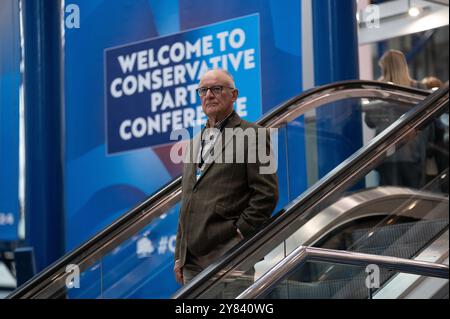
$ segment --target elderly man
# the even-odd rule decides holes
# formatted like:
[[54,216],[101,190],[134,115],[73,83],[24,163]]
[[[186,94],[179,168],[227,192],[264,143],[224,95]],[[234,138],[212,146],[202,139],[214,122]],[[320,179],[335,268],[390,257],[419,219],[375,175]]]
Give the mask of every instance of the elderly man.
[[[197,91],[201,99],[202,108],[208,119],[207,123],[201,134],[191,141],[191,147],[197,160],[184,164],[182,183],[182,199],[177,234],[174,271],[177,281],[181,284],[185,284],[241,240],[253,232],[269,218],[278,201],[278,188],[276,172],[261,174],[260,169],[262,164],[258,157],[253,163],[246,157],[243,162],[234,161],[228,162],[208,161],[216,142],[226,135],[223,131],[236,130],[252,130],[258,134],[258,126],[241,119],[233,109],[233,105],[239,95],[233,79],[227,71],[215,69],[205,73],[200,82]],[[270,141],[268,137],[263,146],[265,152],[270,152]],[[255,145],[245,144],[245,150],[256,149]],[[194,146],[196,138],[200,141],[197,148]]]

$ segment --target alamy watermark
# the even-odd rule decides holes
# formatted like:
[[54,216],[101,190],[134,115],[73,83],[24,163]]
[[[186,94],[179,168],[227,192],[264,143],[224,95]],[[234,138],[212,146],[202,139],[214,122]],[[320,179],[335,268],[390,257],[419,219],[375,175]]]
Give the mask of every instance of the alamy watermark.
[[362,16],[362,21],[365,25],[365,27],[369,29],[376,28],[380,28],[380,9],[379,5],[369,5],[366,7],[357,14],[361,14]]
[[364,271],[368,274],[365,281],[366,287],[369,289],[378,289],[380,286],[380,270],[378,265],[373,264],[369,264]]
[[[236,163],[259,164],[259,174],[274,174],[277,170],[276,154],[278,154],[277,129],[257,128],[249,128],[245,129],[239,128],[225,128],[223,134],[218,128],[208,128],[194,138],[190,143],[185,142],[191,139],[189,130],[185,129],[177,130],[171,132],[170,139],[179,141],[172,146],[170,152],[170,159],[174,164],[185,163],[205,164],[216,163]],[[275,135],[275,139],[270,137]]]
[[70,264],[66,266],[66,272],[67,276],[65,282],[66,287],[69,289],[76,288],[80,288],[80,270],[78,265],[74,264]]
[[70,4],[65,7],[65,18],[64,23],[65,21],[65,27],[68,29],[79,29],[80,27],[80,9],[78,5],[74,4]]

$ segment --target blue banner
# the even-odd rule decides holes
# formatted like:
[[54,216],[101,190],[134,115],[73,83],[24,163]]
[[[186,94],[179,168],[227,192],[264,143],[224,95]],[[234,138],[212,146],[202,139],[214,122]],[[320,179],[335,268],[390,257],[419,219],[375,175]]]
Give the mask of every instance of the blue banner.
[[[80,9],[80,28],[65,28],[65,161],[66,249],[71,250],[91,237],[181,172],[181,165],[173,164],[169,158],[171,142],[163,128],[169,131],[174,127],[185,126],[183,112],[191,114],[201,103],[195,94],[190,97],[188,86],[197,84],[203,61],[209,66],[225,66],[234,75],[241,97],[235,108],[246,120],[253,121],[282,102],[298,94],[302,90],[300,2],[296,0],[255,0],[243,2],[239,0],[215,0],[206,7],[203,0],[169,0],[162,2],[157,0],[115,1],[105,0],[66,0],[66,6],[75,5]],[[111,91],[112,82],[118,78],[115,92],[122,88],[117,83],[131,76],[144,78],[140,92],[132,92],[133,84],[130,77],[126,90],[120,98],[113,98]],[[190,59],[180,59],[181,43],[186,49],[186,42],[190,42]],[[155,85],[152,77],[163,78],[164,68],[166,73],[166,87]],[[287,175],[280,171],[280,184],[286,184]],[[155,130],[157,114],[160,119],[161,128],[159,132]],[[171,50],[173,59],[166,65],[152,65],[170,59]],[[169,72],[174,70],[171,87],[167,82]],[[123,124],[125,139],[120,138],[120,125]],[[186,82],[175,85],[175,79],[186,78]],[[146,86],[146,76],[150,76],[150,91]],[[304,147],[297,145],[296,150],[302,154]],[[158,51],[161,47],[162,61],[158,61]],[[119,60],[120,55],[125,68],[124,73]],[[199,38],[200,51],[198,55],[196,44]],[[178,88],[178,107],[170,107],[177,104],[176,88]],[[131,71],[127,65],[135,60]],[[152,104],[152,93],[157,104]],[[148,136],[148,127],[154,130]],[[278,205],[286,204],[287,198]],[[196,61],[198,69],[193,72]],[[185,68],[184,77],[180,76]]]
[[[247,120],[253,121],[282,102],[298,94],[302,90],[300,0],[214,0],[208,3],[203,0],[145,0],[123,1],[101,0],[69,0],[66,5],[78,5],[80,14],[80,28],[65,29],[65,162],[66,250],[71,250],[90,238],[129,209],[141,202],[163,185],[181,173],[181,165],[176,165],[170,161],[170,132],[176,128],[189,127],[205,120],[201,111],[200,101],[194,91],[204,68],[224,67],[234,76],[240,97],[235,106],[236,111]],[[139,232],[82,274],[81,287],[93,289],[71,290],[72,297],[94,297],[167,298],[179,287],[173,276],[173,256],[178,213],[178,205],[159,220]],[[280,160],[280,207],[288,202],[286,162]],[[301,140],[295,146],[295,151],[304,154],[304,147]],[[302,175],[293,177],[303,183]]]
[[20,76],[20,51],[19,28],[19,1],[12,0],[0,1],[0,113],[0,240],[14,241],[18,239],[19,205],[19,100]]

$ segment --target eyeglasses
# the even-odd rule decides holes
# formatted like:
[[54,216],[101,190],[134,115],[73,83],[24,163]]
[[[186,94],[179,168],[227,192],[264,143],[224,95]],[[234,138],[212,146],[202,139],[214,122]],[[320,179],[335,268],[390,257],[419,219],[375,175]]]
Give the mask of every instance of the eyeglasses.
[[202,97],[206,96],[208,90],[212,90],[211,91],[214,96],[219,95],[221,94],[223,89],[225,88],[230,89],[235,89],[231,87],[221,86],[217,85],[219,86],[205,87],[201,87],[196,90],[199,96]]

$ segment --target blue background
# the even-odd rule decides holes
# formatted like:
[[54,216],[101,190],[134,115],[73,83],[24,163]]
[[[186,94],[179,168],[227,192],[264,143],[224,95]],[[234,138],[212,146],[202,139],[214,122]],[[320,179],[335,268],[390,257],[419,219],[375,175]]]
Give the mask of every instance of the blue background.
[[[88,239],[181,172],[181,166],[170,163],[168,146],[148,147],[113,155],[107,155],[105,100],[105,86],[104,53],[105,49],[172,34],[236,18],[258,14],[260,38],[246,38],[255,46],[259,43],[260,52],[255,52],[258,74],[255,83],[250,83],[236,75],[236,85],[246,91],[253,88],[259,92],[250,92],[254,102],[248,101],[247,106],[252,120],[302,91],[300,1],[287,0],[281,1],[264,0],[226,1],[171,0],[167,1],[135,0],[81,0],[77,1],[66,1],[66,5],[73,3],[79,6],[81,14],[81,29],[66,29],[65,38],[65,163],[66,251],[71,250]],[[83,274],[81,285],[90,286],[90,290],[71,291],[72,297],[145,297],[149,298],[168,297],[179,287],[173,277],[173,250],[160,250],[162,238],[174,238],[179,207],[174,207],[165,219],[141,231]],[[294,163],[296,176],[289,176],[286,167],[286,158],[281,156],[279,176],[281,198],[277,208],[287,203],[290,197],[287,186],[291,177],[291,191],[296,192],[306,187],[305,166],[303,162]],[[149,258],[139,258],[136,253],[137,241],[144,237],[150,239],[155,249]],[[295,153],[304,154],[303,139],[296,143]],[[279,149],[285,147],[285,132],[280,132]],[[256,98],[261,94],[260,103]],[[299,120],[301,128],[304,120]]]
[[[146,148],[113,156],[107,156],[105,130],[103,53],[105,49],[134,42],[162,36],[247,15],[259,14],[261,61],[261,105],[248,105],[249,108],[261,109],[265,112],[301,91],[300,24],[300,2],[288,0],[282,2],[276,1],[213,1],[205,5],[205,1],[129,1],[82,0],[66,2],[78,4],[81,14],[81,29],[66,29],[65,40],[65,71],[66,149],[65,162],[66,230],[66,250],[74,248],[89,238],[114,220],[125,211],[135,205],[181,172],[181,167],[170,163],[167,147]],[[281,8],[290,7],[288,12]]]
[[0,214],[12,214],[14,220],[13,224],[0,225],[0,240],[14,241],[18,239],[19,203],[19,102],[19,90],[21,81],[20,68],[19,13],[19,5],[17,1],[11,0],[2,0],[0,4],[0,113]]

